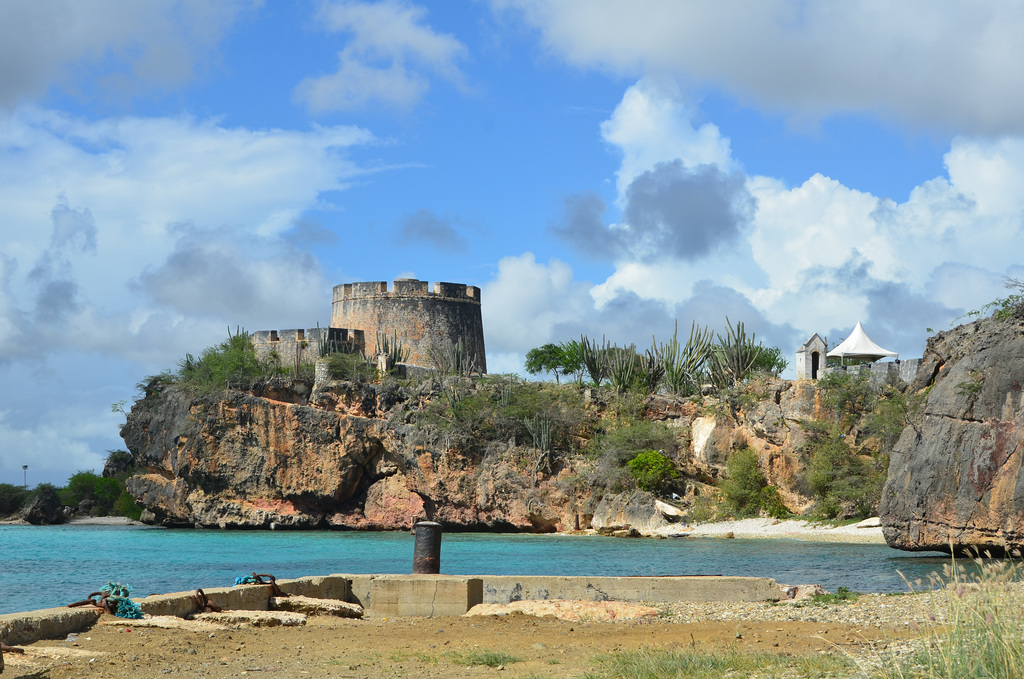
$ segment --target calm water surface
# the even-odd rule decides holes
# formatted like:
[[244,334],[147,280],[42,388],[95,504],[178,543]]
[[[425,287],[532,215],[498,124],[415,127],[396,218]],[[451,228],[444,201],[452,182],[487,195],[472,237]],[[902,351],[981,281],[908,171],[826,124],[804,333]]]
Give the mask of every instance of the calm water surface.
[[[336,573],[411,573],[414,537],[407,532],[308,532],[177,530],[138,526],[0,526],[0,570],[3,580],[0,614],[56,606],[82,599],[111,580],[132,585],[135,595],[192,590],[198,587],[231,586],[237,576],[255,571],[283,578]],[[878,545],[803,542],[785,539],[747,540],[705,539],[618,539],[587,536],[446,533],[442,538],[441,572],[447,574],[644,576],[651,575],[733,575],[770,577],[787,584],[817,583],[832,591],[842,585],[861,592],[895,592],[908,590],[900,572],[911,581],[940,570],[949,558],[939,554],[913,554]]]

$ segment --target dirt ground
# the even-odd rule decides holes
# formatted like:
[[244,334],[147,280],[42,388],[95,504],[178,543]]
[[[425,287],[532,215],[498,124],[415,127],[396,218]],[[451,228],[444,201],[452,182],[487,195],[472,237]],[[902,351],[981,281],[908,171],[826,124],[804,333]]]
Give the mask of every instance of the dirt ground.
[[[577,677],[598,667],[596,658],[603,653],[648,647],[730,648],[791,654],[868,651],[872,642],[884,643],[886,635],[876,627],[838,622],[786,621],[711,621],[696,623],[666,622],[656,618],[648,622],[582,623],[519,615],[495,617],[455,618],[372,618],[361,620],[315,617],[302,627],[246,628],[211,631],[131,627],[130,621],[111,618],[69,640],[38,642],[25,646],[25,655],[6,654],[5,677],[22,677],[135,679],[171,675],[203,677],[233,677],[246,676],[359,678],[368,677]],[[506,660],[501,668],[469,664],[479,652],[505,653],[516,658]]]

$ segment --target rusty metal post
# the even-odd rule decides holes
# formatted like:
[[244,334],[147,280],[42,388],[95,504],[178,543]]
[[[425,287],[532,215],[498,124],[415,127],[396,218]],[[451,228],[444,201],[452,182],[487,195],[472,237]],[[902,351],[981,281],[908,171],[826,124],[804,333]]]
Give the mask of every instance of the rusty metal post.
[[414,525],[415,544],[414,549],[413,574],[438,574],[440,570],[440,550],[442,533],[440,524],[435,522],[419,522]]

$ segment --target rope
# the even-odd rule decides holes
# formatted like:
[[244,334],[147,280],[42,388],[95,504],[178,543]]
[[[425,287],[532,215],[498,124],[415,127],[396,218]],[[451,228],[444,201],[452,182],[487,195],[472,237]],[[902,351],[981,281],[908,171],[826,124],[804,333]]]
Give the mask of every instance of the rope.
[[270,586],[271,595],[277,597],[287,597],[289,595],[281,590],[276,583],[276,577],[270,574],[258,574],[252,571],[251,575],[245,576],[240,576],[235,579],[235,585],[256,584],[264,584]]
[[109,612],[117,617],[129,619],[140,619],[144,617],[144,613],[139,605],[130,600],[130,596],[132,589],[130,585],[113,582],[109,582],[99,590],[101,591],[90,593],[86,599],[69,604],[68,607],[76,607],[90,605],[102,611]]

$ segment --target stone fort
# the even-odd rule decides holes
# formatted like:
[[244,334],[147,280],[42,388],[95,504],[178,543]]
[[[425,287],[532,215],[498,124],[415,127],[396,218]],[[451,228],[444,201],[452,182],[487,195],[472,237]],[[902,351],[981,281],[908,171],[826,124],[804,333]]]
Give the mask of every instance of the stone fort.
[[258,357],[263,361],[276,354],[285,366],[295,362],[315,362],[320,356],[320,348],[325,342],[337,346],[343,343],[349,351],[358,351],[370,356],[377,353],[379,336],[397,340],[409,353],[407,364],[429,368],[434,366],[433,354],[461,340],[477,371],[486,373],[486,364],[481,309],[480,287],[437,281],[430,290],[429,282],[415,279],[396,279],[391,289],[385,281],[345,283],[334,287],[330,327],[302,329],[266,330],[253,333],[252,338]]

